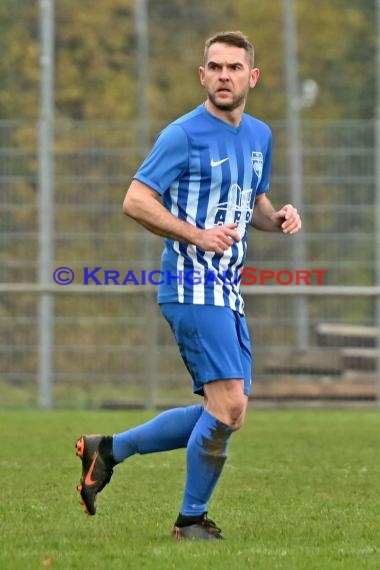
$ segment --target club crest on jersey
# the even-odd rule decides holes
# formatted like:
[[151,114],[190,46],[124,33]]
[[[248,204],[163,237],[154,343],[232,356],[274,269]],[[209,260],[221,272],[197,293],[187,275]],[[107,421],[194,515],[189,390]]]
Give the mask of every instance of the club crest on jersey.
[[216,209],[216,213],[214,223],[216,225],[222,225],[230,223],[237,223],[238,226],[237,230],[241,236],[244,234],[246,225],[250,222],[252,215],[253,209],[251,206],[252,189],[248,189],[242,190],[237,184],[233,184],[229,190],[227,202],[219,203]]
[[262,152],[258,151],[253,151],[251,157],[253,169],[259,181],[261,180],[263,168],[263,156]]

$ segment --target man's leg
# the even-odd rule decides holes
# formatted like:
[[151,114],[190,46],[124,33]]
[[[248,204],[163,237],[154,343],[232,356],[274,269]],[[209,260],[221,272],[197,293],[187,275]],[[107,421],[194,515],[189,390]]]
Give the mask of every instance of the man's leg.
[[207,519],[208,503],[222,472],[227,456],[227,448],[230,437],[233,432],[240,428],[243,423],[248,399],[244,392],[243,380],[229,380],[215,381],[205,385],[204,389],[206,394],[206,408],[195,425],[187,446],[187,474],[185,491],[181,511],[176,521],[173,533],[177,538],[186,538],[201,539],[222,538],[220,531],[214,524]]
[[164,412],[148,422],[124,432],[113,436],[83,435],[77,442],[76,446],[78,455],[82,462],[82,476],[77,488],[80,494],[85,512],[91,515],[96,515],[96,496],[109,482],[113,473],[113,467],[135,453],[143,454],[186,447],[190,436],[196,423],[204,410],[203,405],[196,405],[181,408],[177,408]]
[[202,404],[172,409],[164,412],[146,423],[126,431],[113,436],[113,454],[116,462],[121,462],[132,455],[137,453],[142,454],[185,448],[195,425],[199,419],[204,409]]
[[220,531],[207,520],[208,503],[225,464],[228,442],[231,435],[243,422],[251,381],[252,365],[251,346],[248,328],[244,317],[228,308],[209,305],[164,304],[160,307],[174,334],[183,360],[193,379],[193,391],[205,396],[206,408],[195,426],[187,447],[187,473],[186,486],[181,510],[174,527],[173,533],[178,539],[182,537],[200,539],[221,538]]

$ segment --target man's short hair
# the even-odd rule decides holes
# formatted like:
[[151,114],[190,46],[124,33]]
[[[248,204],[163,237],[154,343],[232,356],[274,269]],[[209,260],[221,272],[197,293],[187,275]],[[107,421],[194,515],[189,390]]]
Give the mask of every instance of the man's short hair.
[[206,40],[205,44],[204,57],[206,62],[207,59],[208,51],[211,45],[215,43],[221,43],[242,48],[246,51],[248,57],[248,61],[251,68],[253,68],[254,64],[254,48],[252,44],[247,37],[240,31],[224,31],[216,34]]

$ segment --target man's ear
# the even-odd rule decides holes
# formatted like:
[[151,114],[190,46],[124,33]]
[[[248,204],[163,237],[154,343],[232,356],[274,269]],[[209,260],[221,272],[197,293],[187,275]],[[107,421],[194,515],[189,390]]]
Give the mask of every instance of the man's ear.
[[198,72],[201,85],[204,86],[205,82],[205,68],[202,66],[200,66]]
[[258,68],[254,68],[251,70],[250,77],[250,87],[253,88],[255,87],[259,79],[260,74],[260,70]]

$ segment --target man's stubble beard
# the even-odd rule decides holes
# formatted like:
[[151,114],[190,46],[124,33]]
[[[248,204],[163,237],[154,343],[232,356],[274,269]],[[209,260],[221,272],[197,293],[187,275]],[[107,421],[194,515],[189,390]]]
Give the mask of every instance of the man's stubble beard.
[[208,93],[208,97],[211,102],[214,106],[216,108],[222,111],[226,111],[230,112],[241,106],[242,104],[245,105],[245,102],[247,97],[247,93],[243,94],[235,99],[230,103],[218,103],[215,98],[211,93]]

